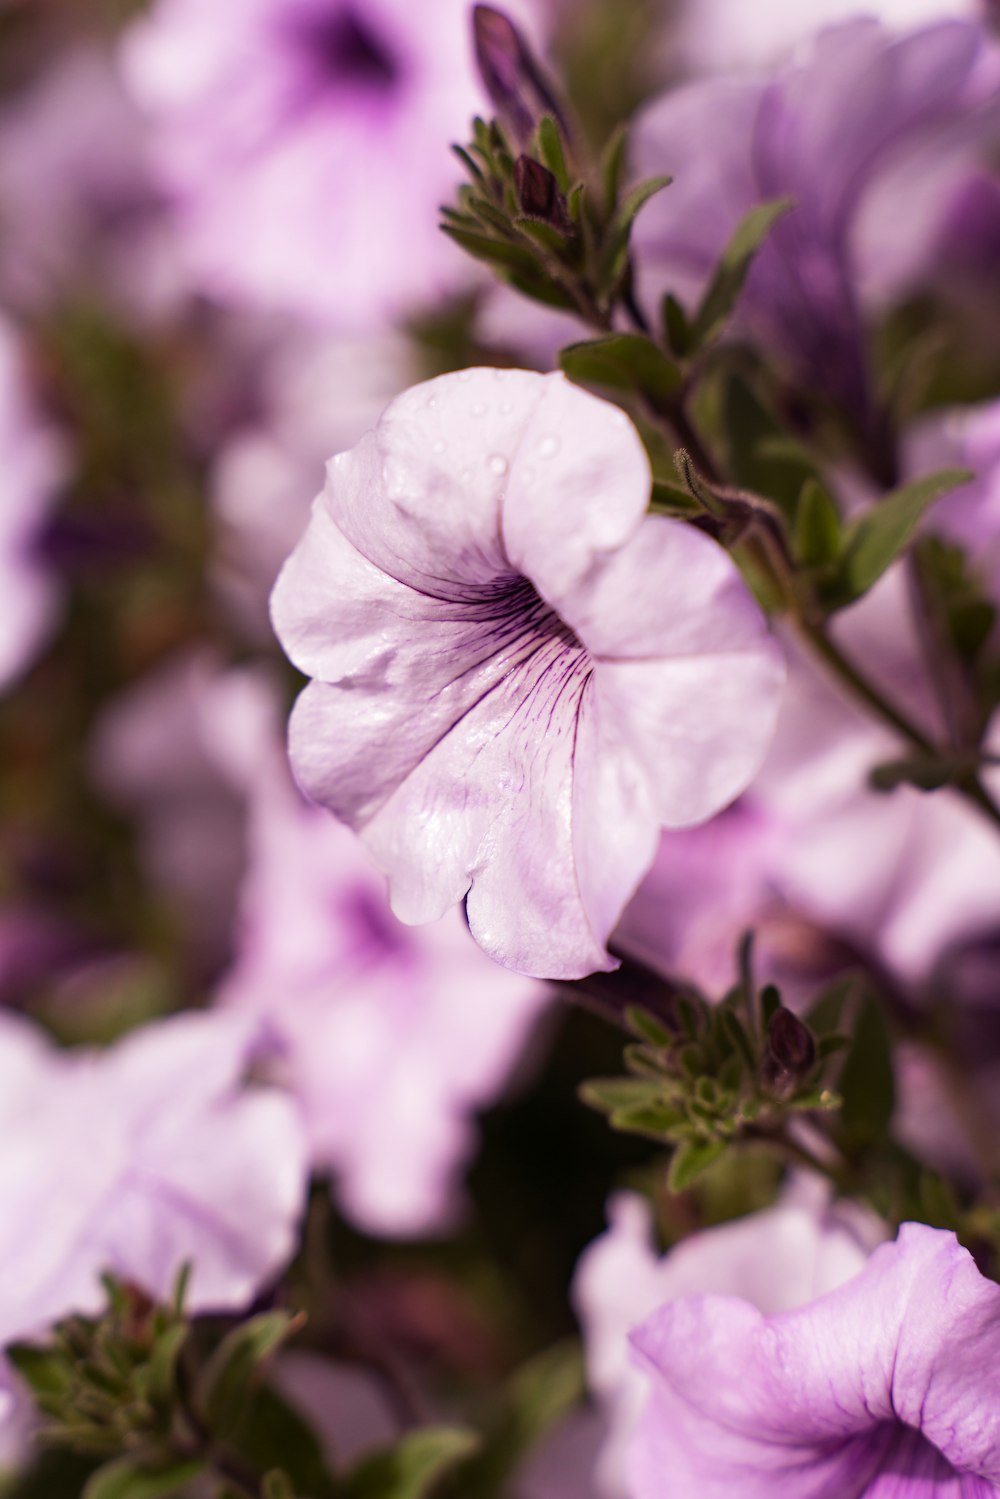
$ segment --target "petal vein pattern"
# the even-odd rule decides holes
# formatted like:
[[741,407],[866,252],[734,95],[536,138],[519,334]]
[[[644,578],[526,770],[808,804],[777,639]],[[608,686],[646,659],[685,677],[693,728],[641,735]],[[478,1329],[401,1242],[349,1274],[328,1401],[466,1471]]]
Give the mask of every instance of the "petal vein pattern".
[[784,667],[757,608],[722,548],[691,527],[645,515],[651,474],[640,439],[623,413],[554,375],[476,369],[434,379],[401,395],[357,447],[333,460],[306,534],[280,576],[273,599],[274,626],[290,658],[313,679],[296,705],[291,724],[291,760],[303,790],[361,833],[391,882],[393,908],[405,922],[433,921],[465,896],[472,933],[488,953],[509,966],[548,977],[572,977],[612,965],[604,944],[624,904],[654,856],[659,825],[685,826],[709,817],[742,790],[759,764],[773,727]]

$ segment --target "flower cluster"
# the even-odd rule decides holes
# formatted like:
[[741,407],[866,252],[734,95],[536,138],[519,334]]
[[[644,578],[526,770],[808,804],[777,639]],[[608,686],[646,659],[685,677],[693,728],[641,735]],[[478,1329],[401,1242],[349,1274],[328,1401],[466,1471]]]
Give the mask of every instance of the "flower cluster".
[[517,0],[510,8],[457,0],[149,0],[73,8],[7,0],[0,29],[0,716],[0,1491],[17,1499],[891,1499],[1000,1499],[1000,149],[1000,10],[994,0],[779,1]]

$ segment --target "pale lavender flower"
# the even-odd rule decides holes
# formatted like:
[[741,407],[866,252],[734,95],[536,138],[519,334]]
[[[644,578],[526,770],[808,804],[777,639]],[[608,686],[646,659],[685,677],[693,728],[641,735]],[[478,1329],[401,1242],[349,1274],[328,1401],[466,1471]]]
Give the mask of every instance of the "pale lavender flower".
[[652,104],[641,117],[635,135],[635,169],[639,173],[670,171],[675,185],[647,208],[637,223],[637,259],[644,296],[674,290],[689,298],[699,293],[740,217],[754,204],[789,196],[796,206],[774,229],[754,265],[741,307],[752,327],[790,361],[796,373],[848,411],[876,454],[882,439],[865,348],[864,308],[872,300],[880,303],[919,276],[935,239],[936,227],[959,182],[996,142],[1000,131],[1000,78],[996,50],[976,24],[947,20],[896,39],[873,20],[860,20],[819,33],[805,57],[781,69],[770,83],[746,78],[715,78],[678,89]]
[[768,1314],[800,1306],[856,1275],[885,1231],[875,1218],[850,1205],[831,1206],[824,1186],[813,1179],[802,1178],[793,1183],[777,1206],[721,1226],[693,1234],[662,1256],[655,1250],[651,1207],[645,1199],[623,1192],[609,1202],[609,1229],[586,1250],[577,1265],[572,1294],[584,1334],[589,1387],[606,1418],[606,1435],[595,1471],[601,1499],[618,1499],[628,1493],[624,1459],[644,1402],[646,1381],[630,1362],[628,1332],[665,1302],[705,1291],[742,1297]]
[[940,500],[930,514],[926,528],[965,548],[973,569],[996,602],[1000,603],[1000,400],[932,415],[920,423],[907,436],[904,455],[906,471],[914,473],[952,466],[971,469],[974,480]]
[[0,112],[0,280],[5,299],[34,309],[67,292],[84,290],[121,303],[130,311],[153,318],[176,308],[186,289],[164,207],[150,175],[144,151],[143,121],[123,90],[112,56],[96,46],[85,46],[58,55],[30,88],[13,95]]
[[629,1457],[633,1499],[820,1499],[985,1499],[1000,1494],[1000,1353],[1000,1287],[984,1278],[953,1235],[918,1224],[904,1224],[896,1241],[878,1248],[857,1277],[802,1309],[771,1316],[732,1296],[698,1296],[667,1302],[632,1337],[638,1360],[647,1375],[651,1395]]
[[307,1179],[305,1153],[294,1104],[275,1089],[243,1086],[257,1040],[251,1027],[229,1016],[183,1016],[151,1025],[104,1051],[59,1051],[27,1022],[0,1016],[0,1252],[6,1269],[0,1294],[0,1345],[40,1332],[69,1312],[95,1313],[104,1301],[100,1273],[110,1271],[161,1298],[169,1296],[182,1265],[192,1263],[189,1302],[192,1311],[242,1308],[292,1255]]
[[40,542],[65,467],[62,444],[37,411],[30,391],[24,353],[12,325],[0,318],[0,448],[4,455],[4,491],[0,511],[0,690],[4,689],[28,666],[54,625],[60,603],[57,584],[42,556]]
[[647,514],[650,468],[637,433],[623,413],[554,375],[470,369],[416,387],[398,398],[359,446],[334,460],[305,537],[279,577],[272,604],[276,629],[290,658],[314,680],[300,697],[291,722],[292,767],[306,792],[358,831],[390,878],[394,912],[407,923],[433,921],[464,897],[472,933],[488,953],[509,966],[544,976],[569,977],[612,966],[603,944],[654,855],[659,825],[686,826],[707,818],[736,796],[756,771],[771,733],[783,676],[781,660],[757,607],[725,552],[699,530]]
[[300,796],[289,777],[274,714],[274,734],[259,745],[260,758],[250,784],[250,863],[243,891],[236,963],[223,981],[218,1001],[259,1017],[269,1033],[278,1070],[302,1108],[314,1167],[334,1174],[337,1197],[347,1215],[368,1232],[395,1236],[440,1232],[456,1214],[458,1179],[475,1146],[474,1113],[499,1095],[550,997],[544,986],[495,966],[475,946],[457,909],[419,929],[404,927],[390,911],[384,881],[353,834]]
[[285,309],[346,327],[369,326],[461,282],[466,269],[459,253],[437,229],[437,206],[451,195],[457,178],[449,142],[464,137],[479,97],[473,78],[468,13],[464,0],[435,0],[420,6],[394,0],[244,0],[237,13],[199,0],[160,0],[127,36],[124,53],[127,82],[152,121],[154,163],[176,206],[178,224],[193,267],[206,289],[222,298]]

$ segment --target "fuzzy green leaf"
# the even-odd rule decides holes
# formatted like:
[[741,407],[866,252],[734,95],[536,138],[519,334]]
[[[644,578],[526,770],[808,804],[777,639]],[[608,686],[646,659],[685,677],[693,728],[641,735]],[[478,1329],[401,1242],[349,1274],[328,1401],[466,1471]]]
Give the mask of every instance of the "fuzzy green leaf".
[[699,350],[718,333],[732,311],[741,293],[754,258],[776,222],[794,206],[790,199],[783,199],[755,206],[741,220],[726,247],[691,324],[690,333],[690,349]]
[[336,1499],[425,1499],[450,1470],[470,1456],[477,1448],[478,1438],[470,1431],[454,1428],[426,1428],[409,1434],[393,1447],[373,1454],[363,1460],[337,1483]]
[[146,1465],[137,1457],[125,1457],[104,1465],[90,1477],[80,1499],[169,1499],[184,1492],[187,1487],[206,1470],[206,1464],[201,1460],[174,1461],[161,1465]]
[[723,1155],[727,1147],[725,1142],[719,1139],[701,1140],[691,1139],[680,1144],[672,1156],[667,1181],[670,1192],[678,1193],[685,1190]]

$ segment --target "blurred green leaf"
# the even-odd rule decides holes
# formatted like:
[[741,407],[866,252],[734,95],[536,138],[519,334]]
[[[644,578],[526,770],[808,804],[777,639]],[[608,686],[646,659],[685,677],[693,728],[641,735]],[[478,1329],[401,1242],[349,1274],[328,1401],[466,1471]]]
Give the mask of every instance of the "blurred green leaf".
[[727,1147],[726,1142],[720,1139],[700,1140],[693,1139],[682,1142],[673,1153],[666,1181],[671,1192],[679,1193],[687,1189],[700,1175],[711,1167],[724,1154]]
[[823,566],[834,561],[839,553],[841,541],[841,524],[836,504],[825,488],[814,478],[809,478],[803,486],[796,510],[794,528],[795,554],[805,567]]
[[740,221],[719,262],[690,327],[689,348],[698,351],[719,332],[732,311],[739,297],[756,254],[778,220],[794,206],[789,198],[756,205]]
[[336,1486],[336,1499],[425,1499],[452,1468],[467,1458],[476,1450],[478,1439],[471,1431],[453,1428],[426,1428],[406,1436],[395,1446],[365,1458],[349,1473],[341,1477]]
[[186,1487],[206,1471],[206,1464],[201,1460],[171,1461],[159,1466],[145,1465],[139,1457],[125,1457],[104,1465],[89,1478],[80,1499],[165,1499],[183,1493]]
[[218,1346],[199,1377],[196,1392],[197,1404],[212,1432],[222,1439],[239,1430],[260,1378],[261,1367],[298,1329],[302,1321],[283,1310],[262,1314],[234,1328]]
[[600,288],[607,293],[617,287],[625,274],[628,264],[631,232],[636,218],[644,206],[656,195],[670,185],[672,178],[668,176],[655,176],[640,183],[629,192],[617,207],[609,225],[602,249],[602,262],[599,275]]
[[842,1098],[841,1123],[854,1147],[864,1147],[880,1141],[887,1132],[895,1108],[895,1087],[890,1037],[881,1006],[870,996],[866,996],[854,1026],[850,1045],[839,1075],[838,1088]]
[[681,372],[648,337],[636,334],[612,333],[596,339],[571,344],[559,352],[559,363],[564,372],[577,383],[631,391],[647,398],[660,408],[671,402],[679,393],[682,383]]
[[831,580],[821,591],[822,598],[831,610],[843,608],[864,595],[907,546],[921,518],[935,501],[968,481],[972,476],[968,470],[946,470],[903,486],[881,499],[853,521],[845,530],[841,549]]

